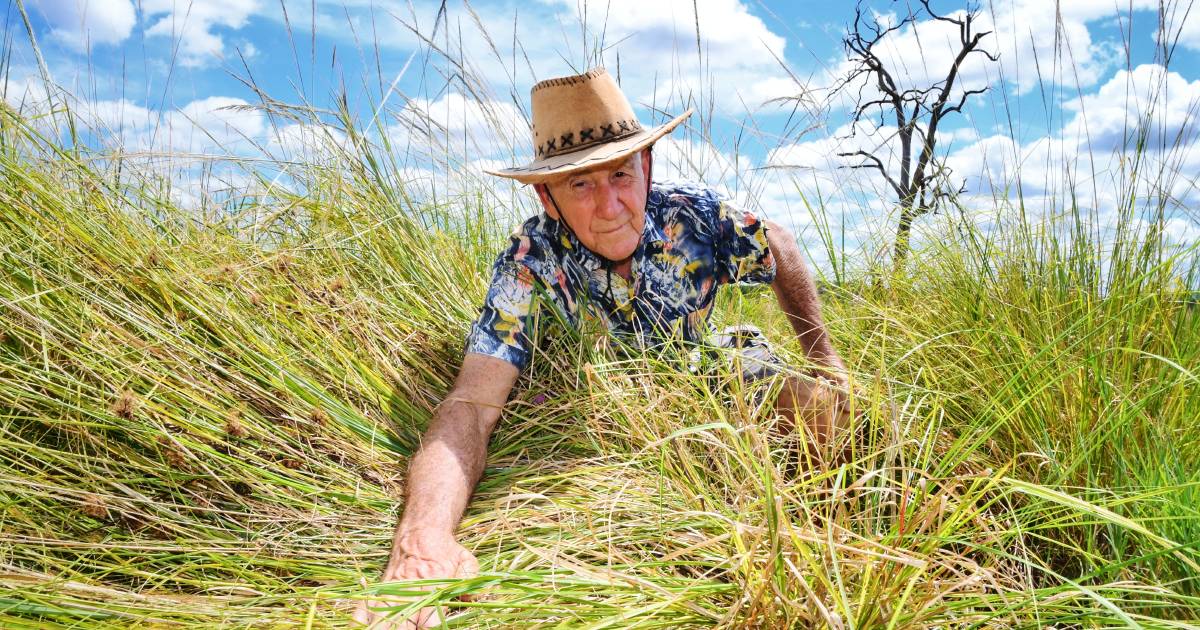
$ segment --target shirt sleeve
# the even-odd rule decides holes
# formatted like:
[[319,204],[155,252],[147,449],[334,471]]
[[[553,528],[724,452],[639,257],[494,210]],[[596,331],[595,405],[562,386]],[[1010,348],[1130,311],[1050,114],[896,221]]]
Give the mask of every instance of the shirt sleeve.
[[717,214],[717,270],[721,281],[730,283],[769,284],[775,279],[776,265],[768,244],[766,223],[750,211],[742,210],[724,199],[720,199]]
[[498,256],[493,266],[493,275],[478,318],[473,324],[467,337],[465,352],[487,355],[507,361],[522,370],[527,366],[532,355],[533,341],[537,310],[534,303],[546,292],[533,267],[537,264],[533,257],[539,248],[531,246],[531,237],[519,230],[511,238],[511,245]]

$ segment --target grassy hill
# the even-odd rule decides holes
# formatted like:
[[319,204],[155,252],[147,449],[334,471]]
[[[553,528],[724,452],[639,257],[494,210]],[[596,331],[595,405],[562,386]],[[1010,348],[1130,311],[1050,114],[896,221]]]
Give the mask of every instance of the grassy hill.
[[[488,469],[459,532],[462,543],[481,559],[482,577],[441,583],[431,596],[456,608],[455,627],[1032,627],[1183,626],[1200,621],[1200,372],[1200,330],[1185,289],[1195,278],[1194,254],[1174,254],[1130,211],[1116,251],[1103,251],[1067,215],[1059,225],[1021,223],[989,238],[966,225],[947,226],[947,239],[916,253],[908,276],[877,283],[862,279],[827,288],[827,319],[861,390],[847,463],[824,471],[788,471],[795,440],[772,434],[772,412],[728,379],[701,379],[660,361],[615,352],[597,335],[559,334],[520,382],[491,445]],[[279,196],[216,215],[178,208],[147,180],[132,186],[122,165],[40,138],[31,123],[4,109],[0,132],[0,626],[18,628],[117,626],[345,626],[355,598],[413,587],[375,585],[403,499],[405,464],[461,360],[462,341],[487,284],[489,263],[508,230],[478,198],[467,195],[440,206],[419,202],[365,145],[337,171],[312,170],[303,196]],[[758,322],[798,365],[803,361],[767,291],[727,289],[717,319]],[[455,602],[465,592],[488,593],[481,602]]]

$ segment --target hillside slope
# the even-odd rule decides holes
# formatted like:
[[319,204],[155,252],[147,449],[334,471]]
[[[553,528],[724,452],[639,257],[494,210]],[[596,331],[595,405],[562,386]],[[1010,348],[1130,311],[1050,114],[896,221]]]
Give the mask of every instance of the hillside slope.
[[[600,336],[560,334],[514,394],[493,442],[487,471],[460,531],[463,543],[480,558],[483,577],[451,583],[433,596],[456,605],[458,627],[996,627],[1146,625],[1200,619],[1199,513],[1200,328],[1178,291],[1179,260],[1164,257],[1152,234],[1130,234],[1125,249],[1099,258],[1092,247],[1061,248],[1049,233],[1027,226],[1005,243],[974,250],[964,238],[919,254],[912,281],[830,288],[827,310],[836,341],[853,365],[861,394],[849,462],[821,473],[791,474],[795,439],[772,434],[772,414],[728,378],[705,381],[667,363],[612,351]],[[461,342],[485,287],[490,259],[504,234],[477,196],[441,208],[418,204],[366,154],[337,174],[314,170],[303,197],[281,195],[208,216],[178,209],[150,184],[128,185],[114,165],[49,143],[5,110],[0,151],[0,626],[348,626],[348,610],[382,568],[402,498],[405,463],[461,358]],[[800,363],[768,293],[730,289],[717,318],[756,320]],[[488,592],[482,603],[454,603],[455,594]]]

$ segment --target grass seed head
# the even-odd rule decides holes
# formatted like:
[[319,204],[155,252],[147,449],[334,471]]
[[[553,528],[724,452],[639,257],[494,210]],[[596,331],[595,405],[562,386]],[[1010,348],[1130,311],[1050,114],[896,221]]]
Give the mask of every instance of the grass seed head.
[[105,520],[110,516],[105,502],[103,498],[93,493],[88,493],[84,496],[84,500],[81,508],[84,514],[92,518],[99,520]]
[[288,254],[281,254],[272,261],[271,266],[276,272],[283,273],[287,273],[293,265],[293,260]]
[[321,407],[314,407],[309,414],[309,420],[313,423],[319,426],[325,426],[330,419],[330,417]]
[[247,437],[248,433],[241,421],[241,411],[235,409],[230,411],[226,419],[225,430],[226,434],[235,438],[243,438]]
[[134,393],[130,390],[126,389],[121,392],[117,399],[110,407],[110,413],[126,420],[133,419],[139,403]]
[[165,435],[160,435],[157,439],[158,444],[163,448],[165,460],[170,467],[177,470],[182,470],[186,468],[187,461],[183,453],[177,445]]

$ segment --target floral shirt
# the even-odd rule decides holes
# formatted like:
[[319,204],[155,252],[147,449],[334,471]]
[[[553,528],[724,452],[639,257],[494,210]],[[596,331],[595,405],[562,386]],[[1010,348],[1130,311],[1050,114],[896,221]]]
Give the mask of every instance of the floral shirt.
[[536,304],[555,308],[574,326],[581,316],[602,321],[610,331],[645,348],[671,338],[699,342],[709,331],[708,321],[718,286],[728,283],[770,283],[775,277],[775,264],[768,247],[765,224],[753,214],[736,208],[714,190],[696,183],[662,182],[653,184],[647,198],[646,219],[641,240],[632,256],[631,278],[628,282],[580,243],[574,234],[544,212],[525,221],[510,237],[510,244],[493,263],[493,277],[479,317],[467,338],[466,351],[500,358],[522,369],[530,362],[538,314]]

